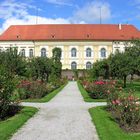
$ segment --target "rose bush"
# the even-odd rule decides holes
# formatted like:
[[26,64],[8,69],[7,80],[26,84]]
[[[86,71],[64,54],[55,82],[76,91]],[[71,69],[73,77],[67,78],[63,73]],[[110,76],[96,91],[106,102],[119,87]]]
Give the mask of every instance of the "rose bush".
[[40,98],[44,96],[48,93],[54,89],[54,87],[52,85],[44,83],[44,82],[37,80],[39,81],[34,81],[22,80],[18,86],[16,87],[18,87],[18,91],[20,98],[20,99],[35,98]]
[[64,79],[60,79],[60,80],[56,82],[56,81],[49,83],[44,82],[40,80],[33,81],[25,80],[21,80],[19,84],[17,86],[17,91],[19,94],[19,98],[21,99],[36,98],[40,98],[44,97],[44,96],[57,88],[58,88],[62,85],[66,83],[66,80]]
[[108,93],[109,95],[111,91],[111,93],[114,92],[115,89],[114,82],[110,81],[100,81],[90,82],[84,81],[82,84],[85,89],[89,94],[91,97],[91,98],[98,99],[106,98]]
[[140,129],[140,105],[138,101],[140,100],[134,96],[132,92],[131,92],[128,94],[123,93],[121,89],[120,91],[114,92],[113,94],[109,94],[107,99],[108,107],[112,114],[115,119],[120,125],[122,127],[127,131],[133,131],[137,132],[138,131],[139,133]]

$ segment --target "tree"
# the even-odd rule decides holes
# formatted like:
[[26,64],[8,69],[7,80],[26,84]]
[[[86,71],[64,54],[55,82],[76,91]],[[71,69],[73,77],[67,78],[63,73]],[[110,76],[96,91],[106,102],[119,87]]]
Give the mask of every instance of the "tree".
[[61,59],[62,50],[59,48],[55,47],[52,51],[53,55],[53,59],[56,61],[60,61]]
[[129,45],[126,45],[126,53],[127,53],[130,58],[131,56],[130,63],[129,61],[132,70],[132,74],[131,72],[132,76],[134,74],[140,75],[140,40],[133,40],[129,43],[126,43]]
[[131,58],[128,54],[124,52],[125,53],[122,53],[118,51],[118,53],[117,51],[114,55],[113,53],[109,58],[110,67],[111,75],[111,76],[116,77],[123,79],[124,83],[124,87],[126,87],[126,77],[130,74],[131,74],[132,71],[130,63],[131,59]]
[[54,48],[52,52],[53,52],[53,57],[52,55],[53,63],[53,67],[52,76],[56,78],[61,78],[62,65],[61,60],[61,54],[62,52],[60,48]]
[[15,48],[10,48],[10,49],[6,51],[0,52],[0,64],[4,66],[11,74],[15,75],[24,76],[26,72],[26,62],[25,58],[24,58],[19,55],[18,56],[17,49]]
[[31,76],[32,78],[36,80],[37,79],[41,79],[42,81],[46,81],[48,82],[49,77],[52,72],[53,64],[53,60],[45,57],[36,57],[38,58],[33,58],[29,63],[30,70]]
[[100,77],[98,76],[102,76],[106,79],[109,79],[109,67],[108,60],[107,59],[103,59],[103,60],[95,62],[93,66],[93,68],[92,68],[90,73],[91,73],[93,79],[96,78]]

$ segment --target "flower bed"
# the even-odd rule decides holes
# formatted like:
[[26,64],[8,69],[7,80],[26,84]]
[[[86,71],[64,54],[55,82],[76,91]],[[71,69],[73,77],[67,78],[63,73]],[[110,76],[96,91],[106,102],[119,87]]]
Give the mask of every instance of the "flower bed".
[[28,99],[28,98],[32,99],[36,99],[44,97],[44,96],[57,88],[60,87],[61,84],[55,84],[55,85],[50,83],[46,83],[39,80],[35,81],[23,80],[18,84],[17,89],[17,91],[20,99]]
[[91,98],[96,99],[103,99],[107,97],[107,94],[111,93],[109,92],[114,92],[115,90],[115,82],[113,81],[107,81],[109,82],[105,81],[97,81],[93,82],[83,81],[82,84],[85,89],[89,94]]
[[133,91],[130,91],[126,93],[120,85],[120,84],[116,83],[116,81],[99,81],[91,82],[86,81],[82,82],[83,87],[84,87],[92,99],[100,99],[105,98],[107,99],[107,103],[108,109],[111,113],[113,117],[119,125],[122,128],[126,131],[131,132],[140,132],[140,109],[139,98],[136,98],[134,95]]
[[109,111],[111,112],[114,118],[124,130],[132,132],[140,132],[140,109],[139,98],[136,98],[131,91],[129,94],[124,94],[120,88],[120,91],[118,91],[108,95],[107,102]]

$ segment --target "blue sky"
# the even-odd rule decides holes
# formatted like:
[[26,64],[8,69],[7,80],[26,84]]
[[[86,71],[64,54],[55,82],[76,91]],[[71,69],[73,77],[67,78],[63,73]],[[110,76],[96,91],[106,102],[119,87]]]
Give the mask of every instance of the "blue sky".
[[101,14],[102,23],[117,24],[121,23],[124,24],[131,24],[135,25],[139,30],[140,28],[140,0],[25,0],[27,1],[19,0],[0,0],[0,32],[2,32],[8,27],[11,25],[20,24],[36,24],[36,22],[39,24],[59,24],[78,23],[82,24],[83,23],[100,23],[100,12]]

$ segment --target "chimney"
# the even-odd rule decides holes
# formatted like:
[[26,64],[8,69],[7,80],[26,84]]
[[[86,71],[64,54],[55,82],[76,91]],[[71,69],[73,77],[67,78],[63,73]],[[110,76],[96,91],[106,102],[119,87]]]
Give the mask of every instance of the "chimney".
[[121,23],[117,26],[119,26],[119,30],[123,29],[122,28],[122,24]]

